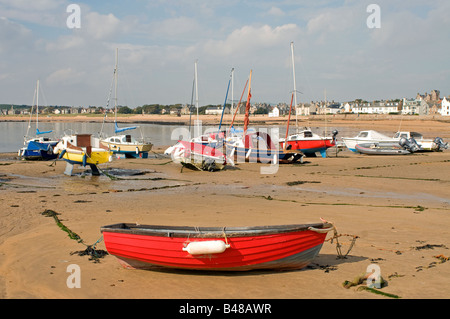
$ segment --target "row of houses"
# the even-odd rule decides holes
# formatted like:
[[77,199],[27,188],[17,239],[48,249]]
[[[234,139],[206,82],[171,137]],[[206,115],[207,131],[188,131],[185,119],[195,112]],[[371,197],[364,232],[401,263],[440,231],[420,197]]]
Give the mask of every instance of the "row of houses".
[[432,100],[428,101],[422,98],[409,99],[405,98],[399,101],[385,101],[363,102],[358,103],[354,102],[337,103],[331,102],[326,103],[322,102],[315,102],[299,104],[296,109],[297,115],[328,114],[336,114],[340,113],[353,114],[392,114],[415,115],[435,115],[450,116],[450,98],[444,97],[445,98],[436,101]]
[[[426,100],[417,96],[415,99],[406,99],[391,101],[358,102],[350,102],[340,103],[332,101],[328,102],[323,102],[299,103],[295,109],[296,114],[302,116],[332,114],[392,114],[415,115],[437,115],[450,116],[450,98],[445,98],[438,100]],[[256,103],[251,105],[250,110],[250,114],[255,114],[262,109],[268,110],[262,113],[266,114],[270,117],[277,117],[289,114],[289,105],[285,103],[280,103],[274,106],[263,103]],[[206,109],[205,114],[214,115],[222,115],[223,106],[211,106]],[[181,114],[189,114],[189,107],[183,106],[178,112]],[[226,106],[224,114],[229,114],[235,111]],[[245,107],[241,106],[237,113],[242,115],[245,111]],[[169,113],[173,114],[177,111],[172,111]]]
[[[45,107],[39,110],[40,115],[41,114],[88,114],[101,113],[105,113],[105,109],[109,113],[114,113],[114,110],[110,109],[106,109],[102,107],[96,107],[90,106],[92,107]],[[25,107],[16,108],[12,105],[10,109],[0,109],[1,115],[30,115],[31,107]]]
[[[401,100],[387,100],[370,102],[357,100],[356,101],[340,103],[332,101],[322,101],[298,104],[293,113],[302,116],[345,113],[346,114],[392,114],[415,115],[435,115],[450,116],[450,97],[439,98],[440,91],[434,90],[429,94],[422,95],[417,94],[416,98],[410,99],[404,98]],[[67,114],[114,113],[114,109],[99,107],[89,106],[91,107],[48,107],[40,109],[40,113]],[[289,114],[289,106],[287,103],[280,103],[274,106],[264,103],[252,103],[250,110],[250,114],[266,114],[270,117],[276,117]],[[178,107],[173,107],[161,110],[161,114],[180,115],[190,114],[189,106],[185,104]],[[30,107],[15,108],[12,105],[10,109],[0,109],[2,115],[30,115]],[[222,114],[223,106],[210,106],[205,109],[205,114],[216,115]],[[234,113],[235,109],[231,109],[227,106],[224,111],[225,114]],[[241,105],[238,114],[243,114],[245,111],[245,105]]]

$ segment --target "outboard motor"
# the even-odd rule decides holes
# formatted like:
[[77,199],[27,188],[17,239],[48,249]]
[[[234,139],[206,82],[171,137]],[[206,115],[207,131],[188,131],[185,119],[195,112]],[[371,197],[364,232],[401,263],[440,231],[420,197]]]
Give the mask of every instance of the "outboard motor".
[[444,143],[443,139],[439,137],[437,137],[434,139],[434,143],[435,143],[437,147],[437,151],[445,149],[449,148],[448,147],[448,142],[446,143]]
[[332,135],[334,139],[338,133],[338,132],[336,129],[332,131]]
[[336,141],[336,137],[338,133],[338,129],[337,131],[336,129],[332,131],[332,135],[333,141]]
[[407,139],[403,137],[402,137],[399,142],[400,146],[401,146],[405,149],[413,153],[417,151],[421,150],[420,146],[419,146],[414,138]]

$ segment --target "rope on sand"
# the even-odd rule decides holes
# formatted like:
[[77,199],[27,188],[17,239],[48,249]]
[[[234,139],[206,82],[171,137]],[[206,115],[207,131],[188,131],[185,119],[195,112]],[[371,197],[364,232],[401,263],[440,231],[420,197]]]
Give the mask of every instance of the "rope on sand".
[[[326,221],[322,219],[322,221],[326,222],[332,225],[333,231],[334,232],[332,237],[324,241],[330,241],[331,245],[335,239],[336,243],[336,248],[339,260],[340,259],[346,259],[348,255],[354,246],[357,238],[359,238],[360,237],[356,235],[344,234],[338,234],[337,230],[333,223]],[[339,243],[339,237],[344,237],[342,236],[352,237],[349,249],[347,251],[344,255],[341,249],[343,244]]]
[[57,225],[64,231],[68,233],[69,238],[73,239],[87,247],[84,251],[79,251],[70,253],[71,255],[76,254],[83,256],[87,255],[92,257],[88,260],[92,260],[96,263],[98,263],[100,258],[101,258],[108,254],[108,252],[103,250],[97,250],[96,245],[103,239],[103,235],[92,245],[88,245],[84,243],[83,239],[77,234],[65,226],[60,220],[58,216],[59,214],[52,210],[46,210],[41,214],[47,217],[53,217]]

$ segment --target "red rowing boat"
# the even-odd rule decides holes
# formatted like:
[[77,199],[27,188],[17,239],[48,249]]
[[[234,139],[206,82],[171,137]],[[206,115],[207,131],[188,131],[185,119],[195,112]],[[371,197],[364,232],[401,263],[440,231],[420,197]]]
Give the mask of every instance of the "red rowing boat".
[[300,269],[308,265],[319,253],[328,232],[334,228],[331,224],[324,222],[320,223],[293,225],[249,227],[233,227],[229,228],[213,227],[183,227],[140,225],[122,223],[101,227],[106,248],[108,252],[118,258],[122,265],[127,268],[148,269],[163,267],[183,269],[203,270],[238,271],[261,269]]

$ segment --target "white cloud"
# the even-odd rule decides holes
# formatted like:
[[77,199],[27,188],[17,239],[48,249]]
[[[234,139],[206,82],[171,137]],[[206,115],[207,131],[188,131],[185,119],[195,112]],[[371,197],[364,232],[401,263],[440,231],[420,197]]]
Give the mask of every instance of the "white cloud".
[[279,8],[274,6],[272,6],[268,12],[269,15],[280,17],[285,16],[285,12]]
[[[339,2],[327,0],[299,4],[295,1],[222,1],[179,0],[125,3],[116,1],[102,4],[81,1],[81,29],[70,30],[66,26],[68,0],[0,0],[0,45],[0,96],[18,102],[21,96],[20,87],[33,87],[36,78],[46,79],[47,92],[61,104],[100,104],[105,102],[112,75],[115,49],[119,48],[120,87],[126,87],[126,75],[135,95],[136,104],[190,102],[194,61],[199,58],[199,75],[201,103],[222,103],[231,66],[236,68],[236,77],[246,77],[250,69],[254,70],[254,100],[275,102],[284,101],[292,86],[289,43],[293,40],[296,46],[297,88],[303,93],[301,100],[322,99],[325,87],[330,98],[341,99],[354,95],[367,99],[384,98],[384,94],[392,91],[417,93],[417,88],[445,90],[444,85],[449,78],[446,53],[449,49],[448,39],[450,2],[441,0],[430,2],[413,0],[405,4],[384,0],[380,0],[382,24],[380,29],[368,29],[366,25],[368,2],[349,0]],[[128,7],[118,12],[121,5]],[[147,8],[140,11],[133,8]]]
[[7,53],[22,50],[30,47],[30,42],[32,39],[32,32],[27,28],[23,26],[4,17],[0,17],[0,53],[9,52]]
[[311,39],[315,39],[319,43],[324,43],[328,40],[333,39],[337,37],[341,38],[349,32],[351,32],[356,29],[362,29],[363,27],[362,21],[365,21],[363,11],[360,12],[352,7],[341,7],[332,9],[321,11],[309,20],[306,27],[306,30]]
[[81,49],[85,48],[86,42],[86,40],[82,37],[78,35],[65,35],[67,36],[62,36],[55,41],[54,42],[50,42],[46,44],[46,48],[47,52],[58,51],[64,51],[68,50]]
[[287,24],[273,28],[270,25],[254,26],[249,25],[235,30],[224,40],[211,40],[205,43],[204,47],[206,52],[214,56],[229,56],[234,54],[258,52],[260,50],[285,44],[290,42],[292,38],[296,36],[299,32],[298,26],[294,24]]
[[62,27],[64,22],[65,10],[68,3],[66,0],[35,0],[31,1],[25,0],[0,0],[0,11],[2,16],[11,19],[27,22],[35,23],[41,25],[57,27]]
[[68,2],[64,0],[35,0],[31,1],[27,0],[0,0],[0,5],[23,11],[46,11],[53,10],[59,7],[64,4]]
[[70,67],[62,69],[60,69],[55,71],[46,77],[46,82],[48,85],[63,84],[63,85],[72,84],[76,83],[82,80],[82,78],[85,74],[84,72],[80,72],[75,70]]
[[96,40],[106,40],[116,36],[121,32],[121,21],[112,13],[105,15],[100,14],[96,12],[90,12],[83,15],[82,18],[82,24],[81,28],[84,34],[89,36]]

